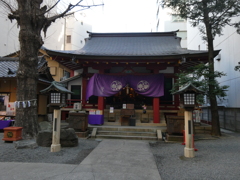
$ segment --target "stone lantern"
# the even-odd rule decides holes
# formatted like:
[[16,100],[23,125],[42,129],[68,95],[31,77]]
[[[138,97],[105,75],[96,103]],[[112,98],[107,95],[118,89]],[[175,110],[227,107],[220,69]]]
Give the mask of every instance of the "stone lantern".
[[60,82],[53,81],[50,86],[45,89],[41,90],[40,93],[49,95],[49,102],[48,106],[54,108],[53,119],[53,132],[52,139],[51,152],[57,152],[61,150],[60,137],[61,118],[61,108],[65,106],[66,104],[66,96],[68,93],[73,94],[73,93],[65,88],[64,84],[58,83]]
[[188,111],[194,110],[194,109],[197,104],[196,99],[198,98],[196,98],[198,94],[202,94],[205,92],[197,88],[193,85],[190,82],[188,85],[182,88],[178,91],[173,94],[179,94],[180,96],[180,107],[185,109],[186,110],[190,110]]
[[191,83],[189,83],[178,91],[172,94],[179,94],[180,96],[180,107],[184,109],[185,109],[184,116],[185,131],[186,145],[184,149],[184,156],[187,157],[193,157],[195,156],[194,151],[195,153],[193,140],[194,142],[193,135],[193,127],[192,116],[192,112],[197,104],[196,101],[196,99],[197,95],[202,94],[204,94],[204,91],[201,90],[196,87]]
[[66,105],[66,95],[68,94],[72,94],[74,93],[70,91],[63,86],[65,85],[58,82],[54,81],[53,81],[50,86],[45,89],[41,90],[40,93],[44,94],[48,94],[49,96],[49,102],[48,106],[53,108],[56,109],[63,107]]

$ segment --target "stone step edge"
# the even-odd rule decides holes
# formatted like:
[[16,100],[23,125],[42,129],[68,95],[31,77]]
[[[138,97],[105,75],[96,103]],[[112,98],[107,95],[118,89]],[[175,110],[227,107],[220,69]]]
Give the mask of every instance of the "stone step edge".
[[115,132],[120,133],[134,133],[138,134],[142,133],[143,134],[156,134],[156,132],[152,132],[140,131],[111,131],[101,130],[96,131],[99,132],[105,132],[103,133],[108,132],[106,133],[110,132],[114,132],[117,133]]
[[158,134],[155,132],[133,132],[129,131],[131,132],[123,131],[97,131],[97,135],[100,134],[111,135],[111,133],[114,135],[119,135],[130,134],[134,134],[130,136],[138,135],[145,136],[143,135],[148,136],[155,136]]
[[93,128],[97,128],[99,132],[100,131],[124,131],[139,132],[157,132],[155,131],[160,130],[165,131],[166,129],[165,127],[164,129],[158,128],[140,128],[124,127],[120,128],[116,127],[90,127],[89,129],[89,127],[87,128],[91,131]]
[[100,137],[105,138],[130,138],[145,139],[156,139],[157,141],[157,135],[156,137],[146,136],[127,136],[113,135],[96,135],[95,139],[96,138],[102,138]]

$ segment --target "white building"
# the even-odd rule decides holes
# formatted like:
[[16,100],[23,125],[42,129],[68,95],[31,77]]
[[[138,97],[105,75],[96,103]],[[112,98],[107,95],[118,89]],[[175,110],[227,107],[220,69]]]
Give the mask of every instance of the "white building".
[[89,31],[90,32],[92,31],[92,27],[88,22],[90,21],[87,19],[87,15],[84,13],[77,13],[79,14],[75,14],[70,17],[68,17],[65,19],[66,23],[66,28],[65,32],[66,38],[65,50],[74,50],[81,49],[85,44],[85,39],[89,36],[87,32]]
[[17,26],[16,21],[15,21],[11,23],[9,19],[6,16],[5,18],[1,16],[0,17],[0,25],[1,23],[3,28],[0,28],[0,35],[1,39],[0,44],[0,56],[3,56],[19,50],[19,46],[18,37],[19,29],[18,31]]
[[[240,53],[239,49],[240,45],[240,35],[237,33],[235,28],[227,26],[229,27],[224,28],[222,36],[216,36],[214,42],[214,46],[215,50],[221,50],[219,55],[215,59],[215,70],[226,73],[226,75],[218,79],[219,85],[228,85],[229,87],[227,93],[226,91],[227,96],[223,99],[218,99],[219,112],[220,118],[221,127],[232,130],[236,131],[240,131],[240,113],[239,114],[240,106],[240,97],[237,92],[240,92],[240,72],[233,69],[240,61]],[[181,19],[176,16],[172,16],[171,10],[162,8],[157,0],[158,7],[157,5],[156,31],[173,31],[179,29],[178,37],[182,37],[182,41],[181,46],[190,50],[208,50],[207,43],[203,41],[200,33],[197,27],[193,28],[188,22]],[[204,106],[202,119],[206,121],[211,122],[211,116],[209,108],[209,104],[207,101]],[[233,21],[240,21],[240,17],[233,19]]]
[[[43,46],[49,49],[60,50],[74,50],[82,48],[85,44],[85,40],[88,36],[87,31],[91,31],[92,27],[88,24],[87,19],[85,14],[81,13],[77,13],[70,16],[64,18],[58,19],[53,23],[47,31],[46,38],[43,33],[42,35],[44,42]],[[7,17],[0,16],[0,22],[4,28],[0,28],[0,35],[1,39],[0,44],[0,56],[4,56],[17,51],[20,49],[18,40],[19,28],[18,29],[16,21],[11,22]]]
[[[215,50],[221,50],[219,56],[215,58],[214,62],[215,70],[226,73],[226,75],[218,79],[219,85],[228,85],[229,87],[227,93],[226,91],[227,96],[223,99],[218,99],[219,111],[221,127],[232,130],[236,131],[240,131],[240,121],[238,120],[240,117],[240,97],[238,93],[240,92],[240,72],[233,69],[240,61],[240,53],[239,49],[240,45],[240,36],[233,27],[228,26],[223,29],[223,36],[216,36],[214,42],[214,46]],[[198,29],[192,27],[188,24],[187,28],[188,42],[188,49],[197,50],[207,50],[207,44],[202,40],[201,35]],[[204,120],[211,121],[209,118],[210,117],[209,113],[211,113],[205,109],[203,118]],[[233,21],[240,21],[240,17],[233,19]]]
[[183,48],[187,48],[187,22],[186,20],[181,18],[177,15],[176,14],[172,14],[172,10],[168,8],[162,8],[161,4],[161,0],[158,0],[156,4],[157,4],[156,17],[156,23],[155,21],[156,27],[156,32],[166,32],[179,30],[177,34],[177,36],[182,38],[181,41],[181,47]]

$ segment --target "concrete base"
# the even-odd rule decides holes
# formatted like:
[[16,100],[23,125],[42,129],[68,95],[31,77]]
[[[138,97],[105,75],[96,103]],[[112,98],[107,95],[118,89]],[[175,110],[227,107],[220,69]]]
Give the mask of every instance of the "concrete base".
[[166,140],[169,141],[182,142],[183,142],[183,136],[181,135],[172,135],[166,134]]
[[87,131],[83,132],[75,132],[78,137],[80,138],[84,138],[88,137],[89,133],[88,129]]
[[184,156],[188,158],[192,158],[195,157],[195,152],[194,148],[186,148],[185,146],[184,151]]
[[163,136],[162,138],[162,131],[161,130],[157,130],[157,136],[158,140],[162,140]]
[[52,144],[51,147],[51,152],[57,152],[61,150],[61,144]]

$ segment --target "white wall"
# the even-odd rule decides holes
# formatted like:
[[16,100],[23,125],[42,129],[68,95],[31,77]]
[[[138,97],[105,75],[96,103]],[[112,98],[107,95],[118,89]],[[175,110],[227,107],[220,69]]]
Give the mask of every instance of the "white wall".
[[19,50],[19,45],[18,38],[19,30],[17,27],[16,21],[14,21],[11,23],[9,19],[6,17],[0,16],[0,23],[2,27],[1,29],[0,27],[0,40],[1,38],[0,45],[0,56],[8,55],[9,54]]
[[181,47],[183,48],[187,48],[187,23],[186,21],[182,22],[173,22],[172,17],[172,10],[168,8],[164,8],[164,9],[159,6],[159,14],[157,15],[157,19],[159,22],[158,28],[157,26],[156,30],[159,32],[164,32],[180,30],[179,31],[177,34],[177,36],[182,38],[181,41]]
[[[73,80],[69,82],[68,83],[68,90],[71,90],[71,85],[81,85],[81,94],[83,92],[82,87],[82,77],[79,78],[74,80]],[[68,95],[67,99],[71,99],[71,94],[68,94]],[[81,95],[82,97],[82,94]]]
[[191,50],[207,50],[207,47],[206,42],[203,41],[200,33],[198,29],[197,28],[193,28],[189,23],[188,21],[187,24],[187,48]]
[[183,48],[187,48],[187,25],[186,21],[184,22],[172,22],[170,19],[169,21],[165,21],[164,26],[165,26],[164,30],[165,32],[169,31],[173,31],[180,30],[177,32],[177,36],[182,38],[181,41],[181,47]]
[[[13,53],[19,50],[20,50],[19,41],[18,42],[19,28],[18,29],[17,26],[16,21],[11,22],[8,18],[5,18],[1,16],[0,19],[0,24],[1,22],[3,28],[0,28],[0,39],[1,37],[0,46],[0,56],[5,56],[11,53]],[[58,19],[60,20],[56,20],[56,22],[51,25],[47,32],[46,36],[46,38],[42,32],[42,36],[43,38],[44,44],[42,45],[50,49],[55,49],[61,50],[63,49],[64,31],[64,23],[63,19]]]
[[44,43],[43,46],[49,49],[58,50],[64,50],[64,35],[65,31],[64,29],[65,27],[64,18],[60,18],[62,19],[58,19],[53,23],[51,25],[47,31],[47,33],[46,38],[42,32],[42,35]]
[[[218,61],[215,59],[215,70],[226,73],[228,75],[218,79],[220,85],[226,85],[230,86],[227,92],[227,96],[224,101],[219,101],[219,103],[228,107],[240,107],[240,98],[239,94],[240,90],[240,73],[239,71],[235,71],[234,68],[240,61],[240,49],[239,51],[240,43],[240,36],[233,27],[229,27],[224,28],[223,35],[224,36],[218,36],[215,38],[214,45],[215,50],[217,50],[221,49],[221,59],[222,60]],[[207,46],[205,42],[201,39],[200,34],[197,28],[192,28],[188,23],[188,49],[193,49],[198,50],[199,44],[201,48],[201,50],[205,50]],[[240,17],[233,19],[240,21]]]
[[71,43],[66,43],[66,47],[65,50],[77,50],[82,48],[85,44],[85,39],[89,37],[89,35],[87,32],[87,31],[91,32],[92,30],[92,26],[88,23],[88,19],[86,14],[84,13],[78,13],[68,18],[66,18],[66,35],[71,35]]
[[[66,18],[66,24],[64,18],[58,19],[53,23],[51,25],[47,31],[46,38],[42,32],[42,35],[44,43],[43,46],[49,49],[58,50],[70,50],[74,50],[79,49],[83,47],[85,43],[85,38],[89,37],[88,36],[87,31],[91,31],[91,25],[88,24],[86,18],[79,16],[78,18],[75,16],[73,16],[69,18]],[[17,27],[16,21],[11,22],[7,17],[0,16],[0,23],[2,24],[2,28],[0,28],[0,39],[1,37],[0,46],[0,56],[5,56],[9,54],[17,51],[20,49],[19,44],[18,38],[19,30]],[[73,36],[72,37],[72,43],[70,44],[65,44],[66,46],[64,47],[64,43],[67,39],[64,39],[64,34]]]

